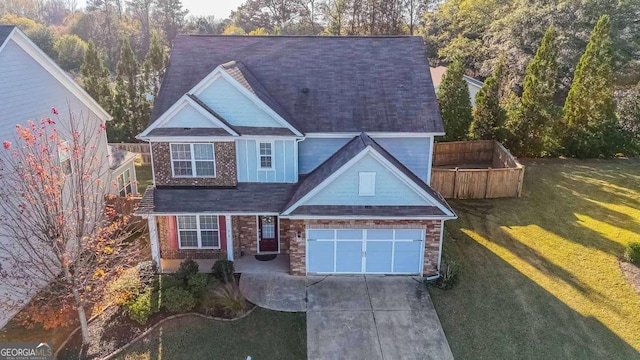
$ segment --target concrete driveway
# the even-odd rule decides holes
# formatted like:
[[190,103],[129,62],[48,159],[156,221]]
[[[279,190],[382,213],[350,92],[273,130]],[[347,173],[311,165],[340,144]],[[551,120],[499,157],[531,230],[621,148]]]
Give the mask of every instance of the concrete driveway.
[[386,359],[454,359],[429,295],[424,285],[409,277],[359,276],[307,276],[307,343],[309,360],[332,359],[367,360]]

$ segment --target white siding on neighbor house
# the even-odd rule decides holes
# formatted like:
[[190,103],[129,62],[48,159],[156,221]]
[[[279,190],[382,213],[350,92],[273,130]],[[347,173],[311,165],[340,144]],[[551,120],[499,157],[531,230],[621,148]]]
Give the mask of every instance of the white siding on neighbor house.
[[431,138],[427,137],[423,138],[377,138],[374,140],[416,175],[426,183],[430,183],[428,176],[432,161]]
[[299,164],[299,174],[308,174],[325,161],[339,149],[352,139],[350,138],[307,138],[300,142],[299,143],[299,156],[298,160]]
[[219,77],[198,95],[201,101],[223,117],[227,121],[232,125],[238,126],[261,127],[285,127],[260,108],[244,94],[228,81],[222,77]]
[[183,108],[176,113],[172,118],[160,127],[165,128],[218,128],[219,126],[208,119],[197,110],[193,108],[193,106],[187,103]]
[[[412,189],[371,155],[366,155],[310,199],[305,201],[303,205],[399,205],[411,206],[432,205]],[[359,196],[359,172],[375,172],[375,196]]]
[[297,176],[295,158],[296,154],[295,147],[295,140],[275,140],[272,142],[273,164],[273,170],[264,170],[258,169],[258,163],[257,140],[236,140],[236,151],[238,182],[279,182],[294,183],[298,180]]
[[[374,138],[375,141],[407,167],[425,182],[429,183],[428,175],[432,157],[431,148],[431,137],[417,138],[385,138]],[[309,173],[326,160],[349,141],[352,138],[307,138],[299,143],[299,174],[305,174]]]

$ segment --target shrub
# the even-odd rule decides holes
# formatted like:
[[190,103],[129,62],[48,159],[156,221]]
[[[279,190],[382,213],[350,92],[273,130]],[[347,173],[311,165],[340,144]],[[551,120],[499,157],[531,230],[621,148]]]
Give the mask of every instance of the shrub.
[[440,277],[433,282],[433,285],[439,288],[444,290],[453,288],[457,284],[459,276],[460,266],[454,261],[450,260],[446,260],[442,262],[440,272]]
[[190,292],[184,289],[176,287],[172,287],[162,292],[162,304],[168,311],[176,313],[188,312],[196,306],[196,301],[193,296]]
[[142,325],[146,324],[146,323],[151,315],[159,311],[158,293],[151,288],[149,288],[140,295],[133,301],[129,302],[126,306],[128,311],[129,318],[137,322]]
[[182,281],[178,279],[175,275],[176,274],[164,274],[159,276],[159,288],[162,290],[166,290],[170,288],[178,287],[179,288],[183,287],[183,285]]
[[146,261],[139,263],[136,267],[138,270],[140,281],[143,286],[148,286],[153,285],[155,280],[157,280],[156,274],[157,270],[153,261]]
[[633,242],[628,244],[625,248],[624,255],[625,260],[637,266],[640,266],[640,242]]
[[223,284],[214,291],[214,297],[216,302],[223,311],[228,315],[232,317],[237,317],[243,314],[247,311],[247,303],[238,286],[235,282],[230,282]]
[[122,305],[137,297],[140,291],[143,287],[140,277],[140,273],[138,267],[134,267],[126,270],[114,280],[107,284],[105,291],[105,302],[117,305]]
[[174,275],[178,279],[182,282],[185,287],[188,285],[188,280],[199,272],[199,267],[197,262],[191,259],[187,259],[182,261],[178,269]]
[[215,262],[212,268],[212,272],[214,277],[225,283],[233,281],[234,267],[233,262],[225,259],[220,259]]
[[191,277],[188,281],[188,289],[195,299],[200,300],[203,298],[207,290],[208,282],[208,275],[200,273]]

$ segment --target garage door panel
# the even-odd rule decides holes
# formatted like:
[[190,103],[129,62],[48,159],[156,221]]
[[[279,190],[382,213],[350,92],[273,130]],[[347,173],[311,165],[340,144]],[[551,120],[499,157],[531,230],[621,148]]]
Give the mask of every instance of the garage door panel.
[[334,241],[309,241],[307,247],[308,245],[308,272],[334,272]]
[[369,229],[371,230],[367,230],[367,239],[370,240],[392,240],[393,238],[393,230],[391,229]]
[[393,242],[389,241],[369,241],[366,245],[366,272],[377,273],[390,273],[392,269],[391,257]]
[[393,272],[400,273],[416,273],[420,272],[421,254],[422,241],[403,241],[395,243],[394,260]]
[[338,241],[336,244],[336,272],[349,273],[358,273],[362,272],[362,241]]
[[363,238],[363,231],[361,230],[337,230],[336,233],[336,238],[339,240],[351,239],[354,240],[362,240]]
[[416,229],[400,229],[396,230],[395,235],[396,240],[422,240],[422,230]]

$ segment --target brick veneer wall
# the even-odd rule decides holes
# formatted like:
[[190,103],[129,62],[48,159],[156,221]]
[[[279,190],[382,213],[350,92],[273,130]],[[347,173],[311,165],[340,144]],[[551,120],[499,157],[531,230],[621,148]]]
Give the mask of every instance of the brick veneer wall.
[[163,259],[227,259],[227,253],[224,248],[219,250],[211,249],[181,249],[175,250],[171,249],[169,242],[169,234],[168,230],[167,217],[157,217],[157,227],[160,246],[160,257]]
[[[428,276],[438,274],[437,266],[440,237],[440,231],[442,224],[442,220],[298,220],[282,219],[281,224],[282,228],[281,233],[284,229],[283,222],[286,223],[286,230],[290,244],[290,273],[293,275],[306,275],[306,235],[305,230],[307,226],[315,228],[341,228],[345,229],[354,228],[426,228],[425,250],[423,275]],[[299,233],[301,238],[296,238]]]
[[252,255],[257,254],[257,218],[254,214],[250,216],[232,216],[232,227],[234,246],[234,258],[240,257],[240,251],[243,251],[245,255]]
[[170,147],[170,143],[151,143],[151,149],[153,157],[153,167],[155,174],[156,186],[237,186],[237,180],[235,142],[214,142],[216,173],[215,177],[208,178],[204,177],[200,178],[173,178],[172,173]]

